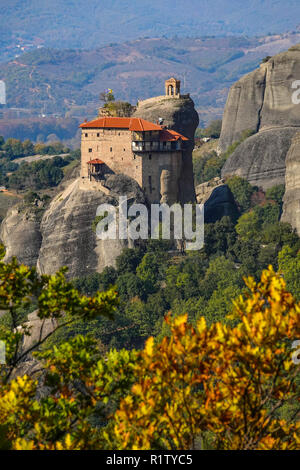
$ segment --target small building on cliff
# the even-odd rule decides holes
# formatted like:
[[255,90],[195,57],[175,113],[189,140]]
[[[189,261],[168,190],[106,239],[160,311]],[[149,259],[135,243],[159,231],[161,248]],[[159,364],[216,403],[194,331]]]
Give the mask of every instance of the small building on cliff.
[[174,130],[170,130],[157,123],[153,123],[144,119],[135,117],[103,117],[81,124],[82,133],[81,144],[81,179],[90,186],[97,187],[97,183],[101,184],[104,174],[111,173],[122,173],[136,180],[145,193],[150,203],[164,202],[170,204],[178,201],[179,181],[182,165],[182,154],[185,143],[188,139]]

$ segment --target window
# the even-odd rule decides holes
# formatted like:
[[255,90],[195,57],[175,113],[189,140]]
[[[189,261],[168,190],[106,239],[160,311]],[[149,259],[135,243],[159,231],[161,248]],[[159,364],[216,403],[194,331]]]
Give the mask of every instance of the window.
[[100,137],[100,133],[97,133],[97,137]]
[[112,152],[112,147],[110,147],[110,152]]
[[150,153],[149,155],[149,160],[153,159],[152,158],[152,155]]
[[88,133],[85,133],[85,137],[88,137]]
[[90,148],[88,150],[90,154],[92,152],[92,148]]

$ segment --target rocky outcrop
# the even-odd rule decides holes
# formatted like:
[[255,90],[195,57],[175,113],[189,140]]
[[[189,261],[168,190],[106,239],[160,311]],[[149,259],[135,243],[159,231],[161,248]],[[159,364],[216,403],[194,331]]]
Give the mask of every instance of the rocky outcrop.
[[295,135],[286,158],[286,172],[285,181],[286,189],[284,197],[283,210],[281,221],[290,223],[297,231],[300,236],[300,132]]
[[195,187],[196,197],[197,203],[200,204],[204,204],[209,198],[214,189],[219,186],[224,185],[225,181],[222,178],[216,177],[215,178],[206,182],[200,184]]
[[4,261],[8,261],[14,256],[16,256],[19,262],[31,266],[35,266],[38,258],[42,240],[40,229],[40,216],[35,207],[27,207],[23,204],[20,204],[11,208],[8,212],[1,226],[0,238],[6,249]]
[[236,221],[239,215],[239,212],[233,196],[228,186],[225,184],[216,187],[212,192],[210,196],[204,204],[204,219],[205,223],[214,223],[219,220],[221,220],[223,216],[228,216],[234,221]]
[[246,179],[253,185],[261,187],[265,190],[275,185],[284,184],[285,178],[285,162],[286,156],[291,144],[293,137],[297,132],[297,128],[290,127],[286,128],[280,128],[261,131],[242,142],[227,160],[222,170],[222,178],[232,175],[237,175]]
[[145,201],[143,192],[135,181],[125,175],[109,175],[105,182],[105,192],[101,190],[95,191],[81,185],[80,179],[76,180],[54,199],[45,213],[41,222],[42,242],[37,263],[39,272],[51,274],[55,272],[62,266],[68,266],[68,276],[72,278],[85,275],[94,272],[100,272],[107,266],[114,265],[116,258],[127,244],[126,240],[99,240],[91,227],[96,216],[97,207],[101,204],[107,203],[118,207],[119,201],[119,196],[127,195],[129,200],[140,202]]
[[[43,319],[39,318],[38,313],[38,309],[28,315],[28,321],[23,325],[30,330],[30,335],[24,335],[22,341],[21,354],[29,350],[39,343],[40,341],[44,340],[56,329],[57,325],[57,321],[52,318],[47,318]],[[22,331],[22,328],[19,329]]]
[[96,272],[100,272],[107,266],[114,265],[116,258],[128,244],[127,240],[101,240],[97,238],[92,226],[96,216],[97,207],[101,204],[107,203],[117,207],[119,203],[119,196],[127,195],[129,206],[131,202],[145,203],[145,196],[138,184],[132,179],[124,175],[107,175],[102,187],[95,190],[83,184],[79,178],[73,181],[61,192],[57,194],[43,213],[37,216],[35,207],[15,207],[10,210],[3,222],[1,228],[1,238],[6,248],[5,261],[16,255],[20,262],[36,267],[40,273],[51,274],[56,272],[63,266],[68,266],[68,278],[74,278]]
[[183,154],[183,163],[181,173],[179,180],[179,198],[182,203],[193,201],[195,200],[195,195],[192,160],[192,153],[194,146],[194,137],[195,131],[199,123],[199,117],[194,107],[193,101],[187,96],[183,96],[179,98],[172,98],[161,96],[138,102],[138,106],[133,116],[142,118],[156,123],[161,117],[163,120],[163,125],[168,126],[169,128],[177,131],[189,139]]
[[300,78],[300,45],[295,45],[287,51],[274,56],[268,61],[260,66],[260,68],[245,76],[232,86],[229,93],[224,114],[219,146],[220,151],[224,151],[233,143],[239,140],[242,136],[243,131],[250,130],[257,132],[268,129],[293,127],[300,128],[300,107],[292,103],[292,94],[296,90],[292,88],[292,83]]
[[198,204],[204,204],[204,219],[205,223],[214,223],[225,216],[229,216],[235,222],[239,216],[239,211],[230,188],[225,184],[222,178],[217,177],[209,181],[196,186],[196,195]]
[[276,184],[284,183],[285,169],[285,159],[293,137],[300,128],[300,106],[294,103],[292,97],[296,90],[292,85],[300,76],[300,45],[296,45],[286,52],[278,54],[270,59],[257,70],[247,75],[233,85],[229,93],[223,119],[222,130],[219,143],[219,151],[224,152],[231,144],[242,139],[244,131],[251,130],[256,134],[248,138],[234,151],[225,164],[222,173],[223,177],[234,174],[247,178],[253,184],[261,186],[265,189]]

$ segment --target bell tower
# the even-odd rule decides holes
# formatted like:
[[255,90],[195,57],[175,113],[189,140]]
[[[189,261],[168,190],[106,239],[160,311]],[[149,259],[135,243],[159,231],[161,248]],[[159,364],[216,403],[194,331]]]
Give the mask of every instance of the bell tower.
[[181,82],[173,77],[165,81],[165,92],[166,96],[175,98],[179,98],[180,96],[180,86]]

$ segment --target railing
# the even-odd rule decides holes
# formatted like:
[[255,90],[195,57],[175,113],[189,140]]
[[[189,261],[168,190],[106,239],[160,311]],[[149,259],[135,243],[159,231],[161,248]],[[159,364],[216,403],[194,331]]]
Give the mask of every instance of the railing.
[[132,143],[132,151],[135,152],[162,152],[167,151],[165,152],[176,151],[181,150],[181,143],[179,142],[165,142],[149,141],[135,141],[133,142]]

